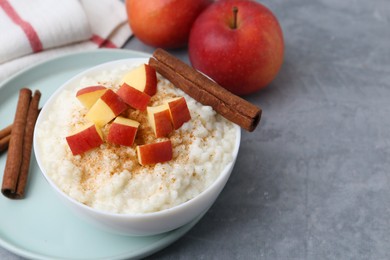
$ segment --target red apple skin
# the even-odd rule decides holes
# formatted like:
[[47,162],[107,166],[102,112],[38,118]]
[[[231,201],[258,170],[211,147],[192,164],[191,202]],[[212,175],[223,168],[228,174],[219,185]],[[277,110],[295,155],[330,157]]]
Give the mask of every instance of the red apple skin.
[[191,119],[191,117],[186,101],[184,97],[175,100],[168,103],[171,118],[173,126],[175,130],[179,129],[183,124]]
[[207,6],[211,4],[212,0],[126,0],[126,7],[127,13],[129,20],[129,24],[134,34],[143,42],[152,46],[164,48],[177,48],[185,46],[187,43],[190,30],[193,23],[196,18]]
[[111,109],[115,115],[116,116],[118,115],[127,109],[127,106],[123,101],[116,93],[109,89],[100,97]]
[[151,97],[145,93],[138,90],[124,83],[117,92],[118,95],[130,106],[136,109],[143,111],[146,109],[147,105],[149,102]]
[[156,94],[157,90],[157,77],[155,69],[147,64],[145,64],[146,81],[145,88],[144,92],[150,96],[152,96]]
[[[122,81],[122,82],[140,91],[145,93],[150,96],[152,96],[156,94],[157,90],[157,76],[156,72],[154,68],[147,64],[142,64],[142,65],[138,67],[126,74]],[[139,79],[139,74],[142,73],[142,80]]]
[[116,123],[115,122],[111,124],[108,135],[107,136],[107,140],[108,142],[120,145],[127,146],[131,147],[133,145],[137,131],[137,128],[135,127],[125,125]]
[[[270,10],[258,2],[245,0],[227,0],[217,2],[205,10],[197,19],[194,23],[189,38],[189,55],[192,66],[210,77],[222,86],[234,93],[238,95],[246,95],[257,91],[266,87],[276,76],[283,62],[284,50],[284,42],[281,28],[276,18]],[[233,25],[233,6],[238,8],[236,29],[232,29]]]
[[170,140],[166,140],[168,141],[165,141],[154,143],[138,146],[137,147],[137,151],[139,163],[142,165],[150,165],[158,163],[165,162],[172,160],[173,156],[173,152],[172,145]]
[[103,142],[103,141],[100,135],[97,130],[97,126],[93,124],[91,126],[73,135],[69,136],[66,137],[66,140],[70,148],[73,155],[78,155],[86,152],[92,149],[100,146]]
[[106,87],[102,86],[90,86],[79,90],[76,94],[76,96],[82,105],[87,108],[90,109],[99,98],[104,94],[107,89]]
[[169,112],[169,110],[165,110],[154,114],[155,126],[155,130],[156,128],[155,134],[157,138],[161,137],[165,137],[170,134],[173,130],[173,128]]
[[103,86],[90,86],[79,90],[76,94],[76,98],[77,97],[84,94],[92,92],[99,90],[102,90],[107,88]]

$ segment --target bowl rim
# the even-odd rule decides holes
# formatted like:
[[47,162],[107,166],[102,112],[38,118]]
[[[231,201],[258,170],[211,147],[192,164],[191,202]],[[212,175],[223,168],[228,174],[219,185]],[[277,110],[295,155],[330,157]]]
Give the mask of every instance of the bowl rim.
[[228,163],[213,182],[204,190],[193,198],[187,201],[166,209],[153,212],[143,213],[116,213],[98,209],[92,207],[80,202],[63,191],[58,186],[48,175],[41,159],[40,150],[37,142],[37,130],[42,122],[46,117],[47,112],[59,94],[65,89],[74,90],[74,88],[70,88],[72,82],[74,82],[94,72],[102,71],[106,70],[113,69],[119,65],[127,65],[131,62],[138,63],[136,65],[143,63],[147,63],[148,58],[127,58],[103,63],[92,67],[74,76],[61,85],[48,99],[43,106],[35,124],[33,144],[35,157],[40,170],[46,180],[55,191],[61,195],[61,197],[65,199],[86,211],[95,214],[106,217],[122,219],[127,219],[132,218],[136,219],[143,218],[141,219],[160,217],[164,215],[168,215],[177,211],[183,210],[187,208],[192,204],[206,196],[223,180],[226,175],[230,174],[237,158],[241,140],[241,129],[238,125],[233,123],[235,129],[236,135],[233,152],[232,153],[232,161]]

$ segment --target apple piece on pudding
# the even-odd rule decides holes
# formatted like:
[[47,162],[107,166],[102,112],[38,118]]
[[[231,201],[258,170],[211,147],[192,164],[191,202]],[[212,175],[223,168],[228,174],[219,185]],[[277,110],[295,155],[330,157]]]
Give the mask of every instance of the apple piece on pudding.
[[175,130],[179,129],[183,124],[191,119],[191,117],[186,101],[184,97],[176,97],[178,98],[173,98],[165,101],[165,103],[169,108],[170,115],[173,126]]
[[110,89],[108,89],[95,103],[91,108],[86,115],[86,118],[99,126],[103,126],[109,122],[125,110],[127,109],[127,106],[122,100],[119,96]]
[[122,98],[125,103],[134,108],[143,111],[145,110],[149,102],[151,97],[145,93],[125,83],[123,83],[117,92],[118,95]]
[[78,131],[72,135],[66,137],[66,140],[71,151],[73,155],[78,155],[97,147],[99,147],[103,142],[103,138],[102,133],[99,127],[93,123],[89,123]]
[[150,96],[152,96],[156,94],[157,88],[157,79],[156,72],[154,68],[146,64],[143,64],[127,73],[122,80],[121,85],[124,83],[140,91],[145,93]]
[[127,146],[132,146],[134,142],[137,132],[138,128],[140,124],[137,121],[119,116],[119,117],[115,118],[109,129],[107,140],[108,142],[120,145]]
[[76,96],[78,99],[83,105],[85,107],[89,109],[93,106],[93,105],[107,90],[107,88],[103,86],[91,86],[80,89],[76,94]]
[[170,140],[159,142],[149,144],[141,145],[137,146],[136,151],[137,149],[137,154],[139,163],[142,165],[148,165],[165,162],[169,161],[172,159],[173,155],[172,145]]
[[157,138],[161,137],[165,137],[173,131],[173,127],[172,124],[168,105],[164,104],[163,105],[152,107],[147,107],[148,119],[149,123],[153,130]]

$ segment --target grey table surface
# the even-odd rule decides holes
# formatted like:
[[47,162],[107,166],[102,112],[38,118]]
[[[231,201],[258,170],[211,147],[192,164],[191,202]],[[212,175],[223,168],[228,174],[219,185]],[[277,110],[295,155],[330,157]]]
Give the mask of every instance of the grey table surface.
[[[285,61],[279,75],[268,88],[245,98],[263,108],[263,117],[257,130],[252,133],[243,132],[239,156],[230,180],[212,208],[194,228],[172,245],[148,258],[155,259],[390,259],[390,1],[386,0],[293,0],[267,0],[263,1],[277,16],[283,29],[285,38]],[[154,49],[132,38],[124,48],[152,53]],[[0,248],[0,259],[20,259],[19,257]],[[182,49],[171,52],[188,63],[187,49]]]

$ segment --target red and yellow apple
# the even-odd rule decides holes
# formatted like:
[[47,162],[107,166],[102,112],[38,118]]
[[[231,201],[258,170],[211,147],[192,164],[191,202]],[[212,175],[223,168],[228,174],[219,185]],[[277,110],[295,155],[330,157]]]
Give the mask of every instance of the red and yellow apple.
[[165,162],[171,160],[173,156],[173,152],[172,145],[170,140],[159,142],[149,144],[141,145],[136,148],[137,152],[138,160],[141,165],[148,165]]
[[145,110],[149,102],[151,97],[145,93],[131,86],[130,86],[125,83],[123,83],[117,92],[117,93],[122,99],[122,100],[130,106],[136,109],[143,111]]
[[80,89],[76,94],[76,96],[81,103],[87,108],[91,108],[96,101],[107,91],[107,88],[103,86],[91,86]]
[[184,97],[178,97],[176,98],[170,99],[165,101],[165,104],[168,106],[172,123],[175,130],[180,128],[183,124],[191,119],[191,117],[186,101]]
[[127,106],[117,94],[110,89],[108,89],[95,103],[86,114],[86,118],[101,127],[109,122],[125,110],[127,109]]
[[277,19],[271,11],[263,5],[255,1],[241,0],[228,0],[216,2],[199,15],[192,27],[189,39],[189,55],[192,66],[210,77],[225,88],[238,95],[246,95],[257,91],[267,86],[276,76],[283,62],[284,48],[284,42],[281,28]]
[[107,140],[108,142],[120,145],[127,146],[132,146],[134,142],[137,132],[139,126],[139,122],[126,118],[122,117],[118,116],[120,117],[116,117],[112,124],[110,126],[109,131],[107,136]]
[[103,138],[102,133],[99,127],[92,123],[90,123],[85,126],[75,133],[71,135],[66,137],[66,140],[70,148],[73,155],[78,155],[97,147],[99,147],[103,142]]
[[121,84],[126,83],[127,85],[147,94],[147,95],[152,96],[156,94],[157,88],[157,79],[156,72],[154,68],[146,64],[143,64],[127,73],[122,80]]
[[212,1],[210,0],[142,0],[127,0],[126,3],[127,14],[129,19],[129,24],[135,36],[145,43],[156,47],[167,48],[176,48],[185,46],[187,43],[190,30],[193,23],[196,18]]
[[153,130],[157,138],[161,137],[165,137],[173,131],[173,128],[170,115],[169,108],[166,104],[161,105],[153,107],[147,107],[148,119],[149,123]]

